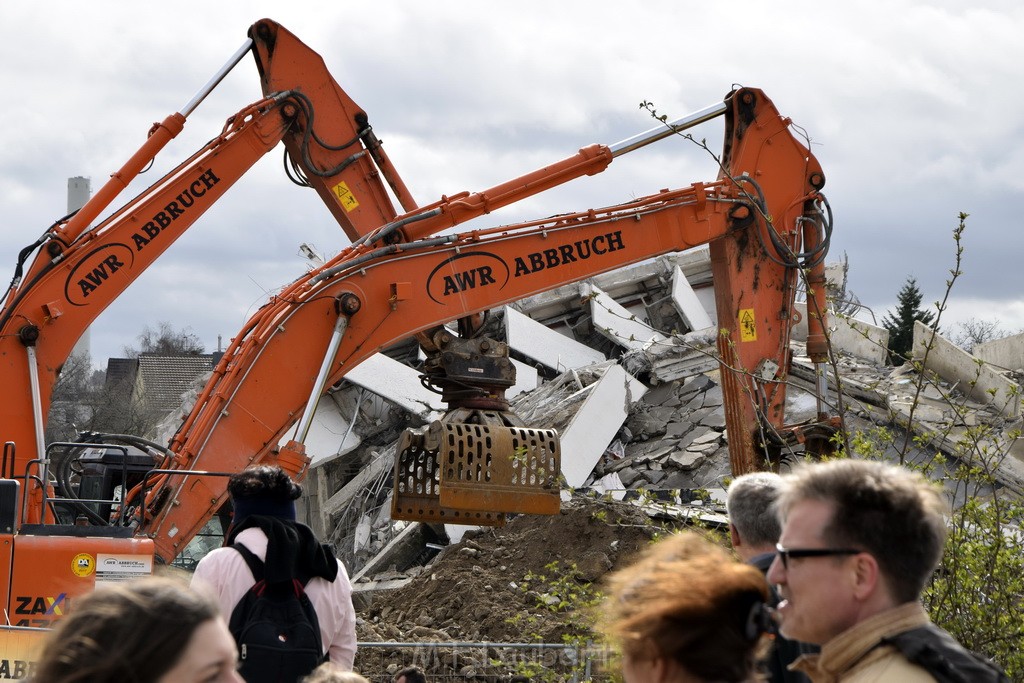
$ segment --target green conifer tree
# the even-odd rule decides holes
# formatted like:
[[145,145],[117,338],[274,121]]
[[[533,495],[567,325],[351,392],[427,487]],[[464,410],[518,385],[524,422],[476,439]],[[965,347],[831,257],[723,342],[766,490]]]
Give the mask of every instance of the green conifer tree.
[[913,342],[914,321],[919,321],[929,326],[935,318],[935,312],[920,309],[922,295],[916,284],[916,279],[909,276],[898,294],[898,305],[895,312],[889,311],[882,321],[882,325],[889,331],[889,339],[888,346],[891,362],[899,363],[910,355]]

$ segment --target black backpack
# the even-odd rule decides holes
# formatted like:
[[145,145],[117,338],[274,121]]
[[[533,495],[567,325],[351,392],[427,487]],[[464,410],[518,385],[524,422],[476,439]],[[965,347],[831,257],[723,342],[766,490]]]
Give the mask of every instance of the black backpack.
[[264,580],[264,563],[242,544],[233,544],[232,547],[243,556],[255,579],[255,583],[234,608],[229,621],[229,628],[236,641],[239,652],[239,672],[247,683],[292,683],[307,675],[325,660],[318,620],[315,610],[304,590],[305,581],[294,579],[288,582],[268,583]]
[[990,661],[966,649],[949,634],[933,624],[923,626],[883,639],[882,644],[893,645],[911,662],[925,669],[940,683],[1009,683],[1009,679],[1000,668]]

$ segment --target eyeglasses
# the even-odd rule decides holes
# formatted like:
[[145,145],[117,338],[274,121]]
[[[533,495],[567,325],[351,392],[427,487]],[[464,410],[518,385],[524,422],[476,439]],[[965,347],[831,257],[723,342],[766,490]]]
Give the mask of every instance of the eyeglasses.
[[797,549],[785,548],[780,544],[776,544],[776,554],[781,558],[784,568],[788,570],[788,564],[790,559],[795,559],[811,557],[818,557],[848,555],[854,555],[865,551],[857,549],[843,548],[805,548]]

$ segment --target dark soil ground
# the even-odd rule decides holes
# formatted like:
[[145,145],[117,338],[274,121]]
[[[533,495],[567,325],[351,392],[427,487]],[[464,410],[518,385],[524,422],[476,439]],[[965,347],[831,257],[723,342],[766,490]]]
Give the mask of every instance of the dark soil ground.
[[[359,614],[358,637],[360,641],[395,642],[581,643],[594,638],[592,616],[600,597],[601,580],[607,572],[625,565],[660,532],[678,526],[670,520],[655,521],[633,504],[579,495],[564,503],[560,514],[552,516],[518,515],[502,527],[469,532],[460,542],[449,546],[419,575],[403,588],[375,595],[370,605]],[[362,649],[356,668],[377,681],[385,673],[377,670],[388,657],[364,658]],[[503,678],[490,672],[463,669],[461,678]],[[453,664],[438,662],[432,678],[443,677],[442,668]]]

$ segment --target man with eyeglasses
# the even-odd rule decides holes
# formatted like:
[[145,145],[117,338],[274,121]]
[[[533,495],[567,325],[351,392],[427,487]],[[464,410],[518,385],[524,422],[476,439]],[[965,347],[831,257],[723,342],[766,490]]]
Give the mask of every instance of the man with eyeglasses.
[[920,595],[941,557],[946,534],[944,515],[947,509],[941,492],[922,476],[900,467],[862,460],[840,460],[809,466],[785,477],[786,487],[775,504],[783,529],[768,576],[781,595],[778,612],[784,637],[822,645],[820,655],[803,655],[793,667],[809,674],[812,680],[833,682],[890,681],[904,683],[931,682],[935,680],[925,669],[912,663],[886,639],[931,623],[920,602]]
[[[785,486],[781,475],[770,472],[755,472],[737,476],[728,486],[726,504],[729,520],[730,539],[734,550],[740,559],[766,573],[775,557],[776,547],[781,531],[780,523],[774,513],[774,504]],[[807,683],[809,679],[801,672],[788,670],[788,666],[802,654],[816,652],[817,648],[776,635],[772,649],[766,660],[768,680],[774,683]],[[773,589],[773,606],[780,599]]]

